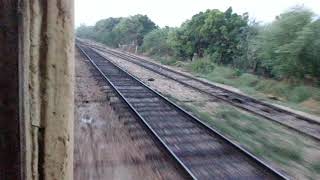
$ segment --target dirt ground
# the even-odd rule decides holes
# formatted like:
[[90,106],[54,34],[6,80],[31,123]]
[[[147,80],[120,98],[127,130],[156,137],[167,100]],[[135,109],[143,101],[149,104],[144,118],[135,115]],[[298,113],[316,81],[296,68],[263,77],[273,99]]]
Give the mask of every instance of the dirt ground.
[[[131,179],[184,179],[183,175],[179,172],[168,157],[160,151],[151,139],[146,135],[139,138],[134,138],[130,128],[126,127],[125,122],[117,113],[110,103],[111,99],[118,99],[108,97],[106,91],[110,91],[110,87],[102,81],[97,73],[93,72],[88,61],[82,57],[76,49],[76,64],[75,117],[75,122],[74,133],[75,137],[74,156],[74,179],[80,180]],[[139,125],[134,118],[130,118],[138,129]],[[131,113],[121,111],[124,113]]]

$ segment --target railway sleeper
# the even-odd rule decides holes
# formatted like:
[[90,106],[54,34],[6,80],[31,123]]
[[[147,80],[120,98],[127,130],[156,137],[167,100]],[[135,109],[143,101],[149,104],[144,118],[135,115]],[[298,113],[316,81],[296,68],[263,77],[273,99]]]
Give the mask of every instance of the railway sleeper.
[[154,128],[161,129],[180,129],[195,128],[196,126],[195,124],[191,123],[185,123],[173,122],[175,123],[169,122],[159,122],[152,124],[153,129]]
[[132,90],[144,90],[145,88],[141,86],[125,86],[123,87],[118,87],[118,90],[122,91],[125,90],[129,90],[127,91]]
[[158,103],[150,102],[142,102],[140,103],[132,103],[132,105],[136,108],[153,107],[151,108],[163,107],[163,105]]
[[129,98],[150,98],[154,97],[154,95],[150,93],[145,93],[141,92],[143,93],[121,93],[124,97]]
[[173,115],[169,117],[165,116],[149,116],[145,115],[144,117],[147,121],[152,123],[157,122],[166,122],[177,123],[175,122],[184,123],[185,121],[184,117],[183,119],[178,113],[177,115]]
[[197,135],[181,136],[169,136],[163,137],[163,140],[167,142],[168,143],[172,144],[179,143],[191,143],[195,141],[208,141],[208,140],[212,141],[212,136],[205,134],[201,134]]
[[[191,127],[193,128],[179,129],[155,129],[156,132],[161,136],[166,136],[181,135],[196,134],[200,134],[203,130],[197,127]],[[152,124],[151,125],[152,127]]]
[[159,103],[162,101],[157,97],[153,97],[151,98],[127,98],[127,99],[131,104],[138,103],[151,103],[149,102],[154,103]]
[[179,113],[173,109],[169,108],[167,108],[163,106],[164,107],[159,107],[158,109],[150,110],[142,110],[144,109],[140,110],[142,109],[136,110],[140,113],[138,114],[142,114],[142,115],[150,113],[151,115],[155,114],[157,116],[159,114],[163,116],[168,116],[170,117],[172,115],[176,115]]
[[156,107],[150,106],[137,107],[133,106],[137,109],[137,111],[141,112],[152,111],[167,111],[172,110],[172,108],[164,106],[158,105],[160,106],[154,106]]
[[137,89],[132,89],[124,88],[122,89],[117,89],[122,93],[149,93],[151,92],[147,89],[143,88]]

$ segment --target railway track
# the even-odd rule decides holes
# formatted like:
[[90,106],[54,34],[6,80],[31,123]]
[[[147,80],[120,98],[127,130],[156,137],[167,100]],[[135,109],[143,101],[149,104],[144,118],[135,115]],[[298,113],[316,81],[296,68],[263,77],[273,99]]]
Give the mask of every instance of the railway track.
[[194,117],[168,100],[116,65],[89,47],[83,46],[78,46],[82,52],[107,81],[141,121],[145,128],[177,163],[191,179],[286,179],[286,177],[261,161],[245,150]]
[[265,102],[260,101],[254,98],[237,93],[209,83],[204,81],[174,70],[168,68],[133,55],[125,53],[121,53],[117,51],[104,49],[97,47],[93,48],[105,52],[113,56],[117,57],[135,64],[161,75],[178,82],[183,85],[219,99],[232,105],[252,113],[263,117],[278,123],[288,128],[319,141],[320,139],[320,122],[315,120],[286,110]]

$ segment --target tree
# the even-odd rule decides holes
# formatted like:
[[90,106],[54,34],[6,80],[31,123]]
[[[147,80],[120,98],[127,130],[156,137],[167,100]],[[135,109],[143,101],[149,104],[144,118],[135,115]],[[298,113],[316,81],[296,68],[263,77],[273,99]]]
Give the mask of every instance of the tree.
[[[270,74],[278,78],[289,78],[296,77],[303,78],[307,74],[311,73],[310,70],[314,68],[310,64],[316,65],[317,60],[316,53],[312,48],[318,48],[317,44],[319,39],[319,34],[317,29],[318,25],[318,21],[313,21],[314,14],[309,10],[303,7],[295,7],[277,17],[275,21],[265,27],[259,36],[261,43],[261,47],[258,55],[262,62],[262,66],[266,69],[268,69]],[[315,74],[313,70],[311,74]]]
[[287,76],[292,76],[300,78],[304,78],[307,76],[313,77],[320,78],[320,19],[310,23],[304,27],[301,31],[297,32],[297,37],[291,42],[280,47],[278,52],[279,58],[283,59],[285,63],[281,62],[281,74]]
[[205,38],[209,41],[208,46],[207,53],[212,56],[214,61],[221,64],[234,64],[235,61],[242,56],[243,52],[243,47],[241,46],[243,42],[246,37],[246,33],[248,26],[248,15],[246,14],[242,15],[242,16],[232,12],[231,6],[228,10],[223,13],[216,11],[210,13],[203,26],[201,30]]
[[83,24],[82,24],[77,28],[76,33],[76,35],[79,37],[83,38],[92,39],[94,35],[94,27],[92,26],[87,26]]
[[154,29],[158,28],[157,27],[147,16],[138,14],[139,15],[132,16],[128,18],[123,18],[116,27],[115,30],[119,37],[119,43],[126,44],[132,42],[139,46],[141,46],[142,45],[144,36],[148,33]]
[[105,44],[113,47],[117,47],[118,43],[118,39],[119,39],[118,35],[114,31],[115,28],[123,18],[109,18],[107,19],[101,20],[96,23],[94,27],[94,36],[95,40],[101,42]]
[[182,26],[176,33],[174,38],[176,42],[175,46],[177,55],[184,57],[188,56],[192,58],[195,53],[200,57],[204,56],[204,54],[210,55],[216,63],[227,64],[232,64],[236,58],[240,57],[243,53],[241,44],[243,39],[246,37],[245,34],[246,29],[248,26],[248,15],[246,14],[242,15],[242,16],[232,12],[232,8],[230,8],[224,12],[217,10],[208,10],[204,12],[201,12],[193,16],[191,20],[185,22]]
[[141,49],[149,54],[153,55],[157,54],[158,55],[173,55],[173,52],[172,47],[169,40],[169,36],[174,30],[173,28],[165,27],[166,28],[155,29],[153,30],[144,37],[144,40]]
[[109,18],[102,20],[98,21],[93,27],[85,26],[80,26],[77,30],[77,34],[79,37],[95,39],[95,40],[103,43],[110,46],[116,47],[120,44],[128,44],[133,43],[139,46],[142,45],[144,36],[151,31],[157,27],[146,15],[137,15],[125,18]]
[[186,26],[186,24],[183,24],[182,27],[179,28],[169,35],[169,40],[170,44],[173,49],[175,56],[181,59],[182,60],[188,59],[192,60],[194,53],[195,52],[193,43],[187,33]]

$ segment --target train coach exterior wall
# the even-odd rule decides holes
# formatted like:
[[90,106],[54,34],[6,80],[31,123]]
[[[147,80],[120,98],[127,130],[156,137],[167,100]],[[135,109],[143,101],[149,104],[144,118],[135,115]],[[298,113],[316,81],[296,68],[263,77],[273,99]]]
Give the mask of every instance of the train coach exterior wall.
[[28,179],[43,179],[70,180],[73,176],[73,143],[74,89],[74,33],[73,0],[52,0],[48,1],[26,0],[20,0],[21,15],[20,44],[21,65],[22,69],[21,74],[23,90],[21,92],[21,97],[23,104],[22,117],[24,117],[26,124],[26,147],[27,151],[26,158],[26,172],[25,174]]
[[73,0],[52,0],[48,1],[36,0],[1,0],[0,5],[0,117],[0,179],[36,179],[73,180],[73,134],[74,72],[74,47]]

